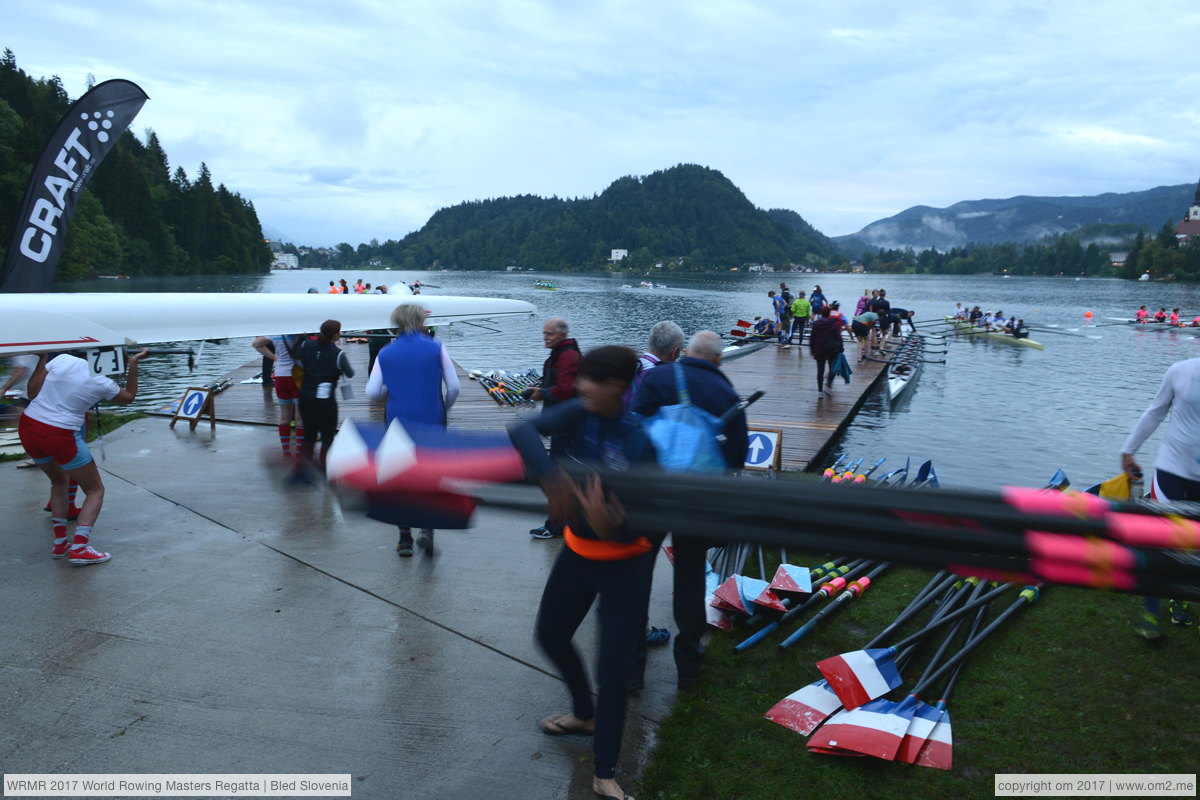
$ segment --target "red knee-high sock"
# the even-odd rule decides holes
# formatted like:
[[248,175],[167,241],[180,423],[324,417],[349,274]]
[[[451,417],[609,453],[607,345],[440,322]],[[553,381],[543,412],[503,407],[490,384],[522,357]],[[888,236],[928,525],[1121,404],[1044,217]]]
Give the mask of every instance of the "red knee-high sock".
[[291,455],[291,441],[292,437],[291,426],[291,422],[287,423],[282,423],[278,425],[278,430],[283,453],[286,457]]

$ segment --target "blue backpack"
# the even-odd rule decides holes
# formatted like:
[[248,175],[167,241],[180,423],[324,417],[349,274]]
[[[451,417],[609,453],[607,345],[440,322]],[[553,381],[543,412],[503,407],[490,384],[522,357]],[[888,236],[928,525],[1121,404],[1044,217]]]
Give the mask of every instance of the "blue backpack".
[[687,388],[683,369],[677,362],[672,365],[675,372],[679,403],[662,407],[645,422],[645,429],[656,450],[659,464],[668,472],[719,472],[725,469],[725,459],[717,441],[723,426],[718,417],[692,404]]

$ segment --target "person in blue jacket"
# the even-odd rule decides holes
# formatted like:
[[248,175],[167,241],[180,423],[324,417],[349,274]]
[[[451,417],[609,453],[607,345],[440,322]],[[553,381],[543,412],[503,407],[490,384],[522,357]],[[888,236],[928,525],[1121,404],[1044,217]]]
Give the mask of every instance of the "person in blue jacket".
[[[701,640],[707,626],[704,606],[706,559],[707,552],[716,542],[688,536],[680,538],[673,535],[674,571],[673,613],[678,631],[674,644],[678,686],[686,689],[697,681],[703,665],[705,651]],[[719,336],[714,331],[699,331],[691,337],[684,355],[676,363],[683,369],[687,390],[693,404],[718,417],[739,403],[739,398],[732,384],[720,369],[723,347]],[[643,417],[653,416],[661,407],[677,404],[679,399],[674,366],[660,365],[649,372],[640,384],[631,409]],[[726,438],[721,447],[727,470],[735,470],[743,467],[748,447],[748,428],[744,412],[739,411],[726,421],[723,431]]]
[[[393,342],[381,350],[371,371],[365,391],[371,401],[386,400],[385,420],[390,425],[395,420],[427,425],[446,426],[448,411],[459,395],[460,385],[454,366],[444,346],[426,333],[427,309],[416,303],[405,303],[396,307],[391,316],[396,336]],[[414,542],[410,527],[398,523],[400,537],[396,550],[404,558],[412,555]],[[433,549],[433,530],[422,527],[416,540],[416,545],[429,554]]]

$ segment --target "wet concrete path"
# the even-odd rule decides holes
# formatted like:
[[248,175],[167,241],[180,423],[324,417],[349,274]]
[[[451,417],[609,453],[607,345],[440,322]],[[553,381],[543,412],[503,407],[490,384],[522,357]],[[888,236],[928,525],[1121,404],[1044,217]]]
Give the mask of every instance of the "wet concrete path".
[[[42,510],[49,486],[41,472],[0,464],[0,642],[0,770],[6,773],[349,773],[358,798],[591,798],[591,740],[546,737],[536,729],[538,718],[570,709],[566,689],[532,641],[533,621],[544,579],[562,541],[531,540],[527,532],[540,518],[482,508],[471,531],[437,533],[435,555],[400,559],[394,553],[395,529],[344,510],[325,489],[283,490],[262,465],[260,455],[279,449],[274,428],[232,424],[170,429],[164,419],[147,418],[108,435],[101,465],[108,492],[93,543],[114,556],[110,563],[80,569],[50,558],[49,516]],[[674,697],[675,671],[668,647],[651,651],[646,691],[631,704],[619,775],[630,791]],[[670,567],[659,557],[651,622],[670,625]],[[575,640],[591,662],[595,636],[591,617]]]

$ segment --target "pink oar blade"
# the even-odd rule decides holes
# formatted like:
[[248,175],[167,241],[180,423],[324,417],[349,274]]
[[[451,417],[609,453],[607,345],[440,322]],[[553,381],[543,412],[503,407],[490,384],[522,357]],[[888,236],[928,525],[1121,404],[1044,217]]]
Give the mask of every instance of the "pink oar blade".
[[810,594],[812,590],[811,570],[806,567],[801,567],[788,564],[781,564],[768,587],[775,592],[802,594]]

